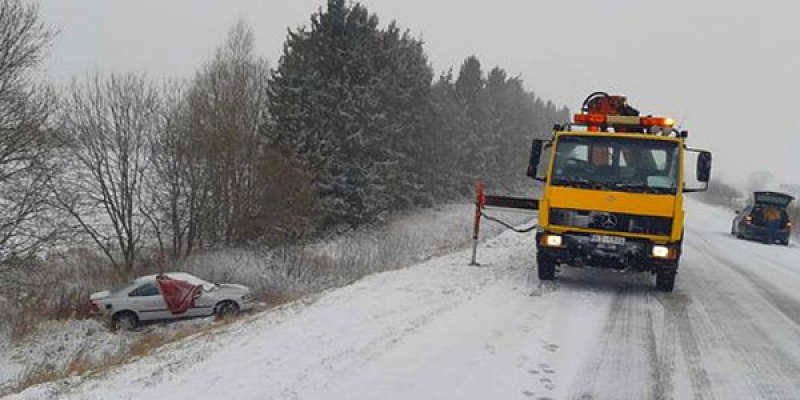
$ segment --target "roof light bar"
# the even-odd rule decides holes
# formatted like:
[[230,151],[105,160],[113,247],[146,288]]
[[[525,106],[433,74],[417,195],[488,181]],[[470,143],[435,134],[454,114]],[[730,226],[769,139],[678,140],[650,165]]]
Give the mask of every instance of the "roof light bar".
[[596,125],[605,124],[607,120],[607,116],[599,114],[574,114],[574,122],[577,123],[583,124]]
[[644,126],[656,126],[671,127],[674,125],[674,121],[670,118],[664,117],[640,117],[640,124]]
[[675,121],[670,118],[664,117],[657,117],[647,116],[643,117],[631,116],[621,116],[598,114],[574,114],[574,123],[578,124],[593,125],[634,125],[647,127],[654,126],[669,128],[673,127]]

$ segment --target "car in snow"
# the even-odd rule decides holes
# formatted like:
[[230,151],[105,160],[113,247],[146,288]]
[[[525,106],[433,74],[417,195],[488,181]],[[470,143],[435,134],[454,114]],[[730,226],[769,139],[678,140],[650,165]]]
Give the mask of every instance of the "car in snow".
[[[771,244],[774,240],[784,245],[789,245],[792,225],[788,215],[787,208],[795,197],[784,193],[767,191],[760,191],[753,194],[753,198],[741,211],[737,211],[732,223],[731,234],[742,239],[757,240]],[[774,238],[770,239],[768,225],[768,216],[771,208],[777,219],[777,227]]]
[[220,317],[232,315],[252,308],[254,299],[250,289],[245,286],[236,284],[218,284],[206,281],[188,273],[175,272],[162,274],[143,276],[132,281],[91,295],[89,307],[94,312],[110,319],[113,328],[131,330],[144,321],[173,320],[194,317],[202,317],[215,315]]

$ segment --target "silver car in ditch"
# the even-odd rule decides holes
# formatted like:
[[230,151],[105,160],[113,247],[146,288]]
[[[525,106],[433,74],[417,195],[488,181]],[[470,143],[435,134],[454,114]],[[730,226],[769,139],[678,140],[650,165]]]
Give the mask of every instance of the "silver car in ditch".
[[168,307],[161,292],[157,281],[158,275],[142,276],[128,283],[117,286],[111,289],[95,293],[90,296],[90,310],[109,318],[114,328],[130,330],[145,321],[169,320],[193,317],[218,316],[226,316],[235,314],[241,311],[252,309],[254,303],[253,295],[248,287],[236,284],[218,284],[206,281],[187,273],[176,272],[163,274],[172,279],[185,281],[193,285],[202,285],[201,293],[187,310],[179,314],[173,314]]

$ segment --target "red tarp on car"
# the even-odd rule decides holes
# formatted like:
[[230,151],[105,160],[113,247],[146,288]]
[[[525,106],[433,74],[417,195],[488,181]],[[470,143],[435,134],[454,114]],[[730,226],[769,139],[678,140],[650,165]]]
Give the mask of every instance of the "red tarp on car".
[[202,294],[202,285],[193,285],[188,282],[170,278],[168,275],[158,276],[157,280],[160,290],[167,306],[172,314],[179,314],[183,313],[194,305],[194,301]]

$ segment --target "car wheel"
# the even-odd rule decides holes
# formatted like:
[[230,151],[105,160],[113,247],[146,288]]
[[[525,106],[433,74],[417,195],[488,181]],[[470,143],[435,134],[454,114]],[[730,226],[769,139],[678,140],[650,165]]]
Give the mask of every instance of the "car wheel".
[[218,319],[224,319],[229,318],[238,314],[239,310],[239,306],[235,302],[231,301],[224,301],[218,304],[216,308],[215,315]]
[[112,317],[112,326],[113,330],[131,331],[135,329],[139,322],[138,317],[132,312],[126,311],[124,312],[120,312],[116,314]]
[[548,257],[540,255],[537,255],[538,272],[538,276],[540,281],[550,281],[554,279],[556,263]]

